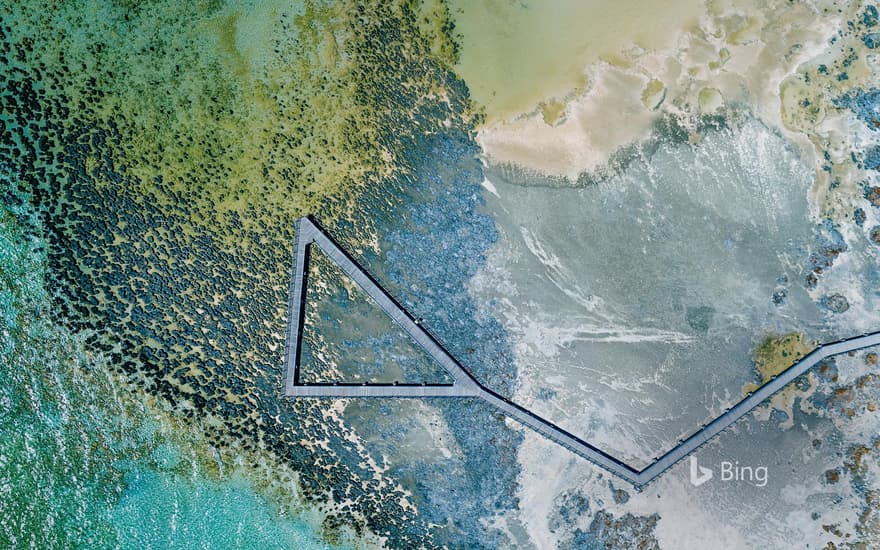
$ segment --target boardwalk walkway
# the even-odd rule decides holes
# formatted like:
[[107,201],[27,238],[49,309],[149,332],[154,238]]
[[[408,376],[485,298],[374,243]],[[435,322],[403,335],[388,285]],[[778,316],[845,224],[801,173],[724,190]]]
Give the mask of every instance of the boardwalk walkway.
[[[653,480],[799,376],[827,357],[880,344],[880,331],[821,345],[716,418],[709,422],[643,469],[638,470],[482,385],[444,349],[442,345],[377,282],[325,232],[310,217],[297,220],[293,263],[291,275],[290,299],[283,396],[291,398],[357,398],[374,397],[397,398],[430,398],[451,397],[478,398],[524,425],[639,488]],[[302,336],[309,248],[315,244],[354,281],[416,342],[453,377],[453,384],[300,384],[300,348]]]

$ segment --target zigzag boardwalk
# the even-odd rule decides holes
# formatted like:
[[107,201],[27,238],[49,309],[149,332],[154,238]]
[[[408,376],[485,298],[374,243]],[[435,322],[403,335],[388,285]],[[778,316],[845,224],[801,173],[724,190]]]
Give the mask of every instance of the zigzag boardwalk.
[[[481,384],[443,348],[439,341],[430,334],[376,281],[325,232],[311,218],[305,217],[297,221],[290,294],[289,323],[284,379],[284,397],[295,398],[478,398],[538,433],[629,482],[638,488],[650,482],[819,362],[827,357],[880,344],[880,331],[821,345],[716,418],[706,424],[642,470],[638,470],[543,418],[499,395]],[[309,248],[315,244],[377,303],[406,333],[451,374],[454,380],[452,384],[305,384],[299,382],[300,352]]]

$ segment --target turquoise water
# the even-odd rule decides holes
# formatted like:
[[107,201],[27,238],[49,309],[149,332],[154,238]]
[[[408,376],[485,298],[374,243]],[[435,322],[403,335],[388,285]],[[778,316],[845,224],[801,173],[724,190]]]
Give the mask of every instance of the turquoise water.
[[320,541],[309,525],[294,518],[279,517],[263,498],[258,496],[247,482],[234,478],[220,483],[203,478],[188,479],[149,469],[133,470],[124,477],[129,487],[110,512],[109,519],[117,531],[122,546],[132,548],[266,548],[329,549],[329,545]]
[[212,473],[195,459],[192,448],[201,443],[180,430],[171,435],[142,406],[131,398],[110,374],[104,359],[85,350],[82,335],[73,334],[54,321],[52,304],[45,287],[46,245],[40,235],[40,225],[24,198],[16,194],[6,179],[1,190],[13,200],[0,206],[0,519],[0,547],[167,548],[329,548],[310,525],[299,517],[284,517],[244,479]]

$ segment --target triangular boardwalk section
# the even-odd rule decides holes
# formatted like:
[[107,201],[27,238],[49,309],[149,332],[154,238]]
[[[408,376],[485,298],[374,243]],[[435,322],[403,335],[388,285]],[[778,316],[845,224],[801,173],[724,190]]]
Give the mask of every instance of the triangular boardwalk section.
[[[479,395],[478,384],[438,342],[386,291],[323,231],[310,218],[302,218],[297,221],[293,268],[291,280],[289,322],[285,376],[285,396],[294,397],[475,397]],[[421,347],[453,377],[452,384],[392,384],[370,383],[357,384],[335,383],[300,383],[300,355],[302,341],[309,256],[311,246],[317,246],[337,265],[387,314]]]
[[[305,217],[296,221],[294,256],[291,274],[289,316],[284,376],[284,398],[417,398],[456,397],[479,398],[503,413],[639,488],[653,480],[778,391],[825,358],[880,344],[880,331],[821,345],[716,418],[707,423],[643,469],[638,470],[482,385],[444,349],[442,345],[325,232],[311,218]],[[389,384],[301,383],[299,374],[309,256],[310,246],[317,246],[362,289],[420,346],[451,375],[454,381],[450,384]]]

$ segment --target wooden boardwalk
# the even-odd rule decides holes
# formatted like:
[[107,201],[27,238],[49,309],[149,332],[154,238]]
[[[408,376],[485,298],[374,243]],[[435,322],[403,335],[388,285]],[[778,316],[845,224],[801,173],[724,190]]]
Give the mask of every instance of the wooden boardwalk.
[[[785,386],[827,357],[880,344],[880,331],[821,345],[720,415],[704,425],[646,467],[638,470],[521,406],[499,395],[480,383],[444,349],[440,342],[415,319],[368,273],[310,218],[304,217],[297,221],[290,289],[289,324],[287,339],[283,396],[289,398],[478,398],[513,419],[639,488],[653,480]],[[453,377],[452,384],[304,384],[299,381],[300,353],[307,282],[309,246],[317,246],[358,285],[421,347]]]

